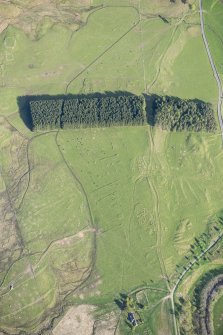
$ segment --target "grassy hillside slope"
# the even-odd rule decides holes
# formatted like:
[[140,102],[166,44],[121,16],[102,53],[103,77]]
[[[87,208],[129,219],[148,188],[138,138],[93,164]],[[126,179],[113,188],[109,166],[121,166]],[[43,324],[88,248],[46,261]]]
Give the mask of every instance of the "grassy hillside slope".
[[[145,323],[141,329],[146,334],[172,333],[171,317],[168,296],[168,290],[177,276],[176,265],[181,262],[195,236],[199,236],[205,230],[209,217],[222,208],[221,198],[222,192],[221,184],[223,159],[219,134],[169,133],[150,127],[125,127],[105,129],[84,129],[44,133],[32,133],[25,125],[18,110],[17,97],[26,95],[100,92],[109,91],[129,91],[135,93],[175,95],[184,98],[196,98],[216,104],[217,90],[200,34],[198,12],[182,5],[170,6],[163,0],[162,13],[158,12],[155,2],[148,3],[144,1],[103,2],[104,7],[94,8],[86,15],[86,23],[75,33],[62,23],[48,27],[41,38],[33,40],[20,29],[10,26],[0,34],[0,78],[1,174],[0,185],[2,194],[0,230],[5,232],[4,238],[0,239],[1,246],[0,327],[10,334],[33,333],[49,325],[51,318],[62,315],[64,304],[71,303],[95,303],[102,311],[112,310],[119,315],[119,310],[114,300],[122,290],[142,289],[140,298],[148,307],[144,314]],[[130,332],[123,315],[120,320],[120,329],[123,334]],[[94,0],[93,5],[102,5],[101,1]]]

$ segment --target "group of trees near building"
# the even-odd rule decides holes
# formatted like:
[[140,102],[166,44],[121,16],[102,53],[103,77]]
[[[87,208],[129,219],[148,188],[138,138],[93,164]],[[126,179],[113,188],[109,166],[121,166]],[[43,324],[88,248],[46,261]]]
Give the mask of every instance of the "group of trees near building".
[[[174,97],[166,96],[147,97],[127,94],[120,94],[108,95],[104,94],[102,95],[60,96],[56,97],[50,96],[41,98],[41,96],[35,97],[30,97],[29,102],[33,130],[63,128],[96,127],[131,125],[141,125],[145,124],[147,111],[147,119],[149,123],[153,119],[153,123],[165,130],[172,131],[201,131],[214,132],[217,128],[216,122],[212,106],[208,103],[198,100],[185,100]],[[146,104],[149,100],[154,102]]]
[[43,100],[39,99],[34,101],[30,100],[30,109],[33,127],[34,130],[60,128],[91,127],[103,127],[115,125],[140,125],[145,123],[145,100],[143,96],[130,95],[110,96],[103,96],[97,97],[78,97],[74,98],[66,97],[62,99]]
[[162,97],[157,97],[154,101],[153,107],[154,113],[154,120],[155,124],[159,126],[163,129],[171,131],[181,131],[185,130],[192,131],[201,131],[214,132],[217,128],[216,121],[213,110],[211,104],[198,100],[185,100],[174,97],[164,96]]

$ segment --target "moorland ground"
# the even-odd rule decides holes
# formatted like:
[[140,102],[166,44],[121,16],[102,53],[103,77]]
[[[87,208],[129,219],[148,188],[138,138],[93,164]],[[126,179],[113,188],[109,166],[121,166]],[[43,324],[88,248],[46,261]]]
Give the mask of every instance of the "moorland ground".
[[[41,94],[84,93],[111,91],[128,91],[138,94],[165,94],[210,102],[215,106],[217,102],[217,88],[201,37],[198,7],[191,8],[179,3],[170,5],[168,1],[111,1],[94,0],[90,11],[88,2],[81,8],[86,22],[73,29],[66,20],[56,24],[33,25],[30,36],[18,23],[10,25],[0,34],[0,99],[1,193],[2,197],[0,230],[5,234],[0,236],[1,249],[0,328],[10,334],[18,334],[23,331],[30,334],[41,328],[49,328],[49,320],[63,314],[65,304],[92,304],[98,306],[99,310],[95,317],[116,311],[116,323],[123,334],[130,332],[113,301],[123,289],[130,292],[138,288],[138,299],[147,305],[148,309],[143,313],[145,322],[141,329],[144,334],[173,334],[168,294],[178,275],[177,265],[181,263],[195,237],[206,231],[209,218],[222,208],[222,191],[221,187],[223,156],[219,129],[215,134],[197,133],[172,133],[148,126],[120,127],[53,131],[36,133],[29,130],[23,122],[18,110],[17,96]],[[42,28],[40,38],[36,38],[36,29]],[[197,276],[209,265],[203,264]]]

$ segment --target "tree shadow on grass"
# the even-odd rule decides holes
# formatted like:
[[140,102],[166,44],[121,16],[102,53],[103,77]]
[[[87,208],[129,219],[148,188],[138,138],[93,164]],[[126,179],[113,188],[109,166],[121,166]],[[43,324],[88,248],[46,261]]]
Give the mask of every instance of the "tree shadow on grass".
[[44,94],[42,95],[31,95],[21,96],[17,97],[17,104],[19,109],[19,113],[21,118],[28,129],[33,130],[33,124],[30,107],[30,102],[33,101],[52,100],[64,99],[68,96],[62,95],[50,95]]
[[17,104],[19,108],[19,113],[20,117],[28,129],[29,128],[31,131],[33,128],[33,124],[30,110],[29,101],[29,96],[21,96],[17,97]]
[[146,116],[146,120],[149,125],[153,127],[155,126],[155,112],[154,103],[155,101],[159,96],[155,94],[149,94],[151,95],[145,94],[143,94],[143,95],[145,99],[146,107],[145,106]]

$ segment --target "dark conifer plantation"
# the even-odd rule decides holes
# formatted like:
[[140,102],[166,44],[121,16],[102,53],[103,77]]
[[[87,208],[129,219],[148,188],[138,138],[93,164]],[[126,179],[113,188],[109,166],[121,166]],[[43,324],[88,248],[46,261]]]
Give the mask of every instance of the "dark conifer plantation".
[[64,128],[69,127],[103,127],[115,125],[137,125],[144,124],[145,120],[144,114],[145,106],[144,97],[132,95],[130,96],[123,96],[102,96],[97,98],[93,97],[83,97],[67,98],[55,100],[38,100],[30,102],[30,107],[33,125],[33,129],[37,129],[56,128],[60,127]]
[[155,124],[159,125],[163,129],[174,131],[181,131],[185,130],[192,131],[203,131],[212,132],[216,131],[217,127],[212,107],[210,104],[197,100],[183,100],[178,98],[165,96],[156,98],[154,102],[154,118]]
[[[98,97],[92,96],[71,97],[67,96],[51,99],[41,99],[30,101],[30,108],[33,126],[33,129],[49,129],[60,128],[97,127],[106,127],[116,125],[140,125],[145,124],[145,99],[143,96],[129,95],[124,95],[110,96],[102,95]],[[163,129],[171,131],[201,131],[214,132],[217,128],[213,110],[211,105],[202,101],[196,100],[184,100],[174,97],[165,96],[155,98],[153,105],[147,113],[154,116],[154,124],[159,126]]]
[[63,99],[56,99],[54,100],[42,100],[30,101],[30,107],[31,115],[32,119],[33,129],[37,130],[50,128],[51,129],[60,127],[60,117],[62,110]]

